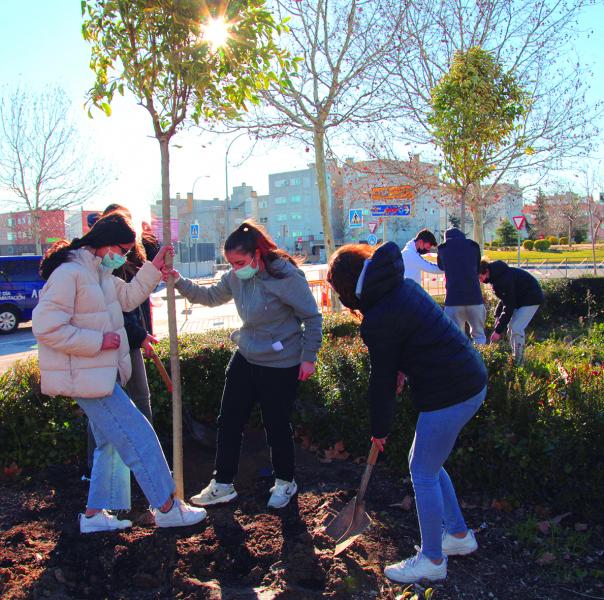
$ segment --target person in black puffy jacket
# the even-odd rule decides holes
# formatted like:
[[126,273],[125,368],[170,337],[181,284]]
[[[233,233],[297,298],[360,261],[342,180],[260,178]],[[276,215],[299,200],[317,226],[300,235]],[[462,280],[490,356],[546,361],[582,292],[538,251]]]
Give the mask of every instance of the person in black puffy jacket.
[[410,583],[424,578],[434,580],[446,578],[447,555],[471,553],[477,548],[475,537],[464,521],[451,481],[443,466],[453,447],[460,431],[480,407],[486,395],[487,373],[482,357],[465,335],[421,287],[411,279],[404,279],[404,267],[399,248],[391,241],[375,250],[368,245],[352,244],[341,247],[331,258],[327,278],[345,306],[362,314],[361,335],[369,351],[371,369],[368,394],[370,408],[372,441],[382,450],[390,431],[395,409],[395,396],[402,388],[406,377],[413,401],[419,413],[415,434],[409,457],[409,467],[414,488],[421,534],[421,548],[416,556],[385,568],[385,574],[394,581]]
[[525,330],[529,323],[544,300],[542,289],[537,279],[525,270],[508,266],[505,262],[501,261],[490,262],[484,258],[480,265],[479,279],[481,283],[487,283],[492,285],[493,291],[499,300],[495,313],[495,327],[490,339],[491,343],[499,341],[507,330],[513,355],[516,363],[520,364],[523,360],[525,341]]

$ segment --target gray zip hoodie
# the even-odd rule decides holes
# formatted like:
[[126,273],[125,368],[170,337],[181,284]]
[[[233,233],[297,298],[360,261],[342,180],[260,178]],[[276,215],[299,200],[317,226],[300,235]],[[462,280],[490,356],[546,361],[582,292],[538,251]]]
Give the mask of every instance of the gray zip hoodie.
[[237,310],[243,322],[242,327],[231,335],[231,339],[238,345],[240,353],[252,364],[280,368],[292,367],[304,361],[315,362],[322,339],[322,318],[303,271],[284,259],[277,259],[271,264],[271,268],[285,276],[281,279],[271,276],[264,269],[248,280],[240,280],[232,269],[223,274],[219,282],[211,286],[200,286],[185,278],[180,278],[176,283],[177,291],[191,302],[213,307],[234,299]]

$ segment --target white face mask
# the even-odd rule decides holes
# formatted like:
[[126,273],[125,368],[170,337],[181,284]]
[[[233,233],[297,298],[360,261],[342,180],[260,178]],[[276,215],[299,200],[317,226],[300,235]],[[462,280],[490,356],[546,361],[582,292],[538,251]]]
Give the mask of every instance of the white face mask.
[[259,270],[259,265],[253,268],[252,263],[254,262],[254,258],[252,258],[251,262],[247,265],[236,270],[235,269],[235,274],[239,279],[244,280],[250,279],[256,275]]

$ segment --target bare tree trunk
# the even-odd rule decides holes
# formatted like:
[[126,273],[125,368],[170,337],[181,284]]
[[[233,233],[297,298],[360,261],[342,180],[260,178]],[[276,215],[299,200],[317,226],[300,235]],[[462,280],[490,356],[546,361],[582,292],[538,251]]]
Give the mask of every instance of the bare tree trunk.
[[483,213],[483,208],[478,201],[474,200],[470,205],[470,208],[473,220],[473,238],[475,242],[479,245],[482,251],[484,244],[484,236]]
[[40,226],[40,216],[38,211],[30,211],[32,226],[34,237],[34,241],[37,255],[42,255],[42,246]]
[[314,138],[315,156],[317,176],[317,181],[319,190],[320,208],[322,220],[324,241],[327,262],[335,250],[335,244],[332,230],[327,183],[327,178],[324,141],[325,134],[322,129],[315,128],[313,136]]
[[[182,434],[182,406],[180,368],[179,360],[174,281],[172,277],[167,280],[167,302],[170,349],[170,361],[172,385],[173,449],[173,475],[176,487],[175,495],[179,498],[184,498],[183,459]],[[169,136],[159,138],[161,159],[162,212],[163,218],[163,244],[171,244],[169,161]],[[172,258],[166,254],[167,267],[172,265]]]
[[466,202],[467,188],[462,191],[460,206],[460,229],[465,235],[466,219]]
[[572,244],[571,234],[572,230],[572,222],[569,218],[568,223],[568,247],[571,248]]
[[594,276],[597,276],[596,255],[596,251],[595,247],[596,245],[594,228],[593,217],[593,200],[588,194],[587,202],[588,206],[589,220],[589,224],[591,241],[593,264],[593,270]]

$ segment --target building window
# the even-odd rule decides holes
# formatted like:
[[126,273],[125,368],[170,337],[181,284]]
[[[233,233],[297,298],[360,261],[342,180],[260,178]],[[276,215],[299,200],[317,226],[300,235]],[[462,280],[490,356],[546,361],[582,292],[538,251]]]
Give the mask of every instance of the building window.
[[291,220],[295,221],[298,220],[302,220],[302,215],[298,213],[292,213],[291,216]]
[[290,196],[290,201],[293,203],[300,203],[301,201],[301,196],[299,195],[294,195]]
[[14,226],[14,219],[12,218],[8,218],[7,223],[9,227],[10,225],[10,227]]
[[261,224],[265,224],[268,223],[268,217],[260,217],[259,221],[260,221]]
[[258,202],[258,208],[260,208],[264,209],[268,207],[268,202],[265,200],[263,200]]
[[292,177],[290,180],[290,185],[293,186],[300,186],[301,182],[301,181],[300,177]]
[[15,239],[15,234],[11,232],[7,232],[7,240],[10,241],[14,241]]
[[275,217],[278,222],[282,222],[287,221],[287,214],[279,214]]
[[274,182],[274,187],[278,188],[285,187],[289,185],[289,180],[286,178],[282,179],[276,179]]
[[274,202],[276,203],[274,204],[280,204],[280,205],[288,203],[287,202],[287,198],[282,196],[280,197],[276,197]]

